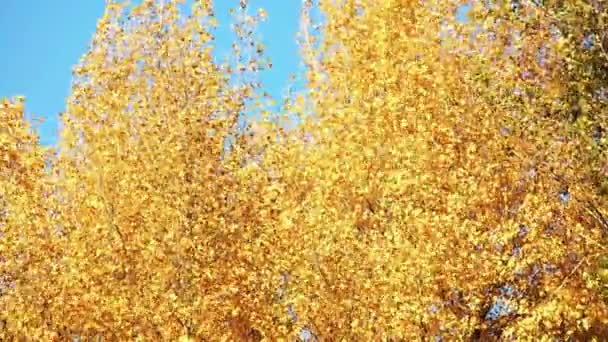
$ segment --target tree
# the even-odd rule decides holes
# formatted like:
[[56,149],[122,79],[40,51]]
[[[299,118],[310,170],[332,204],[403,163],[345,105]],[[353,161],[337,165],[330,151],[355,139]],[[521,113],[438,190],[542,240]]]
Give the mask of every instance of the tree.
[[[569,42],[568,31],[594,27],[593,17],[606,12],[597,6],[582,15],[579,7],[556,2],[541,5],[481,2],[472,6],[469,23],[458,22],[453,14],[465,2],[419,1],[305,1],[302,19],[302,55],[307,68],[307,84],[282,111],[256,126],[257,136],[250,140],[239,126],[244,111],[268,112],[257,94],[255,75],[231,74],[260,70],[261,53],[248,60],[238,52],[235,65],[213,63],[210,45],[214,11],[208,2],[195,2],[190,16],[179,11],[179,1],[146,1],[129,9],[121,2],[110,2],[90,49],[75,71],[75,83],[67,105],[59,153],[46,168],[25,150],[9,149],[6,155],[37,161],[33,170],[15,173],[34,186],[27,199],[16,190],[1,197],[30,216],[3,213],[13,238],[2,240],[3,271],[15,284],[0,301],[7,334],[42,338],[95,337],[122,339],[333,340],[412,340],[423,338],[486,340],[567,337],[582,339],[605,336],[608,312],[601,288],[605,271],[606,197],[602,189],[602,164],[606,161],[605,140],[588,138],[593,125],[604,125],[607,111],[588,93],[603,88],[605,79],[580,63],[601,63],[601,49],[579,48]],[[259,47],[252,34],[255,23],[265,14],[246,16],[246,0],[237,19],[237,52]],[[298,127],[286,132],[282,124],[295,114],[304,117]],[[575,102],[581,112],[575,120],[571,114]]]
[[[54,271],[47,268],[48,260],[57,257],[53,244],[54,228],[50,223],[51,209],[47,204],[50,188],[45,175],[45,161],[48,156],[39,145],[38,138],[31,130],[29,124],[24,121],[24,99],[19,97],[14,100],[3,99],[0,105],[0,254],[0,301],[3,311],[1,319],[2,337],[7,339],[6,330],[18,329],[29,322],[29,317],[23,312],[17,309],[10,318],[4,315],[5,311],[12,311],[24,301],[39,308],[44,305],[44,295],[32,291],[27,285]],[[17,297],[13,297],[13,293],[17,293]]]
[[[21,285],[8,296],[5,310],[10,330],[41,338],[48,332],[62,339],[77,335],[90,338],[101,335],[111,338],[126,339],[141,337],[164,340],[183,335],[211,338],[225,332],[233,340],[242,335],[260,334],[251,325],[259,320],[270,325],[274,308],[267,296],[275,280],[266,246],[258,244],[263,203],[245,191],[255,185],[253,180],[244,185],[233,173],[247,153],[244,138],[235,137],[229,156],[224,153],[226,139],[235,134],[237,121],[245,101],[252,97],[253,86],[245,79],[241,84],[230,84],[226,66],[213,63],[210,28],[215,20],[209,3],[195,2],[191,15],[180,14],[178,1],[157,2],[145,1],[129,9],[123,2],[109,2],[89,51],[74,70],[74,84],[64,115],[60,151],[53,168],[53,198],[57,211],[52,224],[61,228],[61,235],[47,241],[59,255],[42,263],[32,270],[41,277]],[[33,302],[26,298],[36,292],[41,299]],[[252,25],[258,17],[243,16]],[[258,317],[240,316],[254,312]],[[246,38],[247,32],[236,32]]]
[[[463,25],[450,18],[460,3],[385,1],[380,5],[372,1],[319,2],[325,16],[320,33],[308,35],[322,39],[307,46],[311,73],[309,86],[316,122],[302,128],[318,133],[313,149],[296,146],[276,154],[270,163],[279,164],[289,201],[283,199],[283,249],[290,251],[280,258],[289,261],[289,297],[300,322],[317,335],[351,339],[440,337],[489,340],[508,337],[537,338],[552,336],[602,336],[607,311],[591,276],[603,252],[605,223],[599,218],[607,203],[598,190],[594,168],[590,167],[589,140],[580,137],[566,117],[569,84],[560,78],[575,62],[559,48],[563,41],[550,41],[550,25],[525,31],[518,17],[506,17],[500,4],[472,9],[483,22]],[[289,250],[292,229],[297,229],[305,242]],[[530,9],[528,23],[543,24],[543,15]],[[536,57],[543,45],[552,51],[543,63]],[[552,115],[544,114],[551,105]],[[595,113],[601,119],[606,111]]]

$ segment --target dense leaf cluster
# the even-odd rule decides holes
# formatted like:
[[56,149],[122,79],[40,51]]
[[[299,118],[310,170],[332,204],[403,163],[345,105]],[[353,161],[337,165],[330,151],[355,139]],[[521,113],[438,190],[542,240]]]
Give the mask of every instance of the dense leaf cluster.
[[[255,24],[267,16],[263,9],[250,16],[246,0],[233,11],[236,37],[233,60],[214,61],[212,29],[217,24],[210,1],[197,1],[184,13],[182,0],[145,1],[135,7],[110,0],[89,50],[74,71],[73,87],[62,118],[63,130],[57,151],[43,149],[23,118],[23,99],[5,100],[0,107],[0,337],[63,340],[77,337],[87,340],[329,340],[538,340],[556,337],[586,340],[608,336],[606,237],[608,233],[608,109],[606,5],[600,0],[541,1],[351,0],[304,1],[300,37],[307,85],[283,100],[280,111],[272,110],[256,75],[270,66],[255,35]],[[469,5],[466,21],[453,15]],[[255,123],[246,124],[245,113],[257,114]]]

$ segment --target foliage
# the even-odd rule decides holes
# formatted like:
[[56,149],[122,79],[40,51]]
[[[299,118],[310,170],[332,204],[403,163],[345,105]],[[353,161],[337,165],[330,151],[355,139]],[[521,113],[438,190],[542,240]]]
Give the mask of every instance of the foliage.
[[[211,29],[216,23],[209,2],[194,2],[190,16],[180,12],[180,1],[146,1],[130,8],[121,2],[110,2],[88,53],[75,69],[73,91],[68,100],[58,154],[45,153],[24,124],[22,102],[4,102],[1,113],[0,208],[3,337],[25,336],[40,339],[95,338],[161,340],[280,340],[407,340],[439,338],[450,340],[548,339],[552,337],[597,338],[607,335],[608,311],[605,301],[607,212],[606,98],[604,20],[608,12],[598,1],[514,2],[474,2],[464,23],[453,16],[464,2],[433,1],[359,0],[304,2],[302,20],[302,56],[307,68],[307,85],[270,118],[255,78],[268,64],[253,31],[266,12],[247,16],[245,1],[238,11],[234,62],[214,63]],[[242,125],[244,112],[262,113],[254,131]],[[285,130],[294,114],[303,118],[297,128]],[[579,40],[594,40],[592,48]]]

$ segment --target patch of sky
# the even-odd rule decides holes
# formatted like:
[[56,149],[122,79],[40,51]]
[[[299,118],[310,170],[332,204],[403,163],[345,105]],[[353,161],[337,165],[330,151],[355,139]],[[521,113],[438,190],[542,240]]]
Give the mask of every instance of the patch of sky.
[[505,285],[500,288],[500,294],[494,302],[486,314],[485,319],[489,321],[493,321],[511,313],[516,309],[509,301],[514,298],[516,294],[514,287],[510,285]]
[[468,4],[462,5],[456,10],[455,17],[459,23],[466,23],[470,20],[469,17],[469,13],[471,9],[471,5],[469,2]]
[[311,341],[313,338],[314,337],[312,332],[310,329],[306,328],[302,328],[299,334],[299,338],[303,341]]
[[566,188],[559,193],[559,198],[561,203],[565,205],[566,204],[570,201],[571,196],[568,190]]

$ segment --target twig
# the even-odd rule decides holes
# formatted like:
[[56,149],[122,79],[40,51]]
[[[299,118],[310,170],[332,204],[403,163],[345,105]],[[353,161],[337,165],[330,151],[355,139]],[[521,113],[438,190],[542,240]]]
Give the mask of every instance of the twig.
[[582,234],[579,235],[585,239],[598,247],[603,250],[606,250],[606,247],[605,247],[595,240],[589,237],[584,234],[580,233]]
[[587,204],[586,208],[594,219],[600,223],[600,224],[604,230],[608,231],[608,220],[600,210],[590,201],[588,201]]
[[603,45],[603,43],[605,40],[605,33],[603,33],[601,39],[599,39],[598,44],[600,48],[602,57],[608,62],[608,54],[605,49]]
[[560,285],[551,293],[552,296],[556,294],[565,284],[570,277],[574,274],[583,263],[586,259],[586,257],[583,257],[581,260],[572,270],[562,281]]

